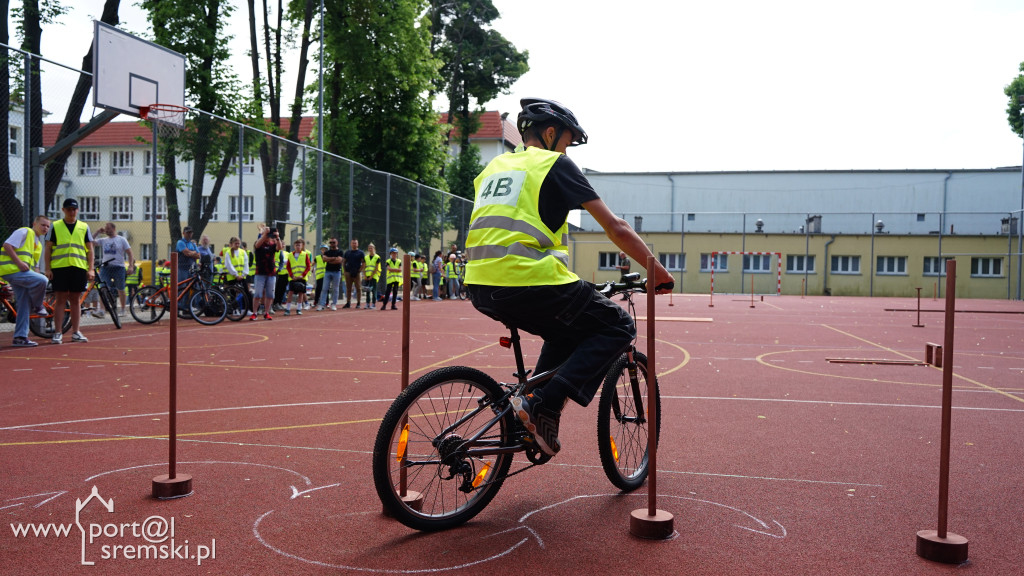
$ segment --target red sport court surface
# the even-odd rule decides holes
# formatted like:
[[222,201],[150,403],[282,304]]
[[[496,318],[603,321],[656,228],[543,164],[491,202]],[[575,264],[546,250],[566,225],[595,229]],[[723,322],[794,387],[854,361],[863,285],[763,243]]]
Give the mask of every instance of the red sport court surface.
[[[647,506],[646,486],[631,494],[618,494],[601,471],[596,440],[596,402],[585,409],[570,403],[561,422],[562,452],[550,462],[508,479],[491,505],[464,527],[440,533],[417,533],[383,516],[372,482],[370,455],[379,421],[401,386],[401,312],[351,309],[205,327],[183,320],[178,326],[178,472],[193,476],[193,495],[166,501],[152,499],[152,478],[168,472],[169,323],[89,326],[90,343],[11,349],[5,335],[0,355],[0,509],[4,518],[0,540],[3,574],[366,574],[581,574],[941,574],[964,570],[979,574],[1019,574],[1024,550],[1024,303],[960,299],[955,327],[949,531],[969,539],[969,562],[959,566],[940,565],[915,555],[916,533],[937,528],[942,370],[932,366],[878,362],[924,360],[925,343],[944,340],[943,301],[925,300],[918,329],[914,299],[768,297],[751,305],[750,297],[717,295],[711,308],[706,296],[657,297],[657,361],[663,406],[656,507],[674,515],[674,537],[663,541],[640,540],[629,534],[630,512]],[[497,344],[505,329],[461,301],[411,302],[411,379],[443,365],[467,364],[507,381],[514,369],[512,354]],[[646,301],[637,299],[639,348],[646,348]],[[535,359],[540,342],[528,336],[527,363]]]

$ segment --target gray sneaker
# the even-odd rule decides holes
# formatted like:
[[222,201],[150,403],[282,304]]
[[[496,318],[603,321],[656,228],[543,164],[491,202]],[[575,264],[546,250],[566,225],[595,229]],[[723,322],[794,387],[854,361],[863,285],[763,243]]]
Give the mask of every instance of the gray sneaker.
[[27,337],[19,337],[13,337],[13,343],[12,343],[14,347],[34,347],[38,345],[38,343],[28,339]]
[[511,403],[516,414],[534,438],[542,452],[553,457],[560,449],[560,442],[558,438],[558,430],[561,412],[546,409],[541,398],[530,393],[525,396],[516,396],[511,399]]
[[79,331],[77,331],[72,334],[72,341],[75,342],[88,342],[88,339]]
[[56,331],[53,335],[51,340],[53,344],[57,344],[58,345],[62,344],[62,333]]

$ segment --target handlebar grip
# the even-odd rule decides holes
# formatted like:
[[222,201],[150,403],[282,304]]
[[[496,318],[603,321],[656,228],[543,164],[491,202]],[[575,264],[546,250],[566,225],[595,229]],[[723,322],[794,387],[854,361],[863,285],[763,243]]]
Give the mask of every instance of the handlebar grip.
[[666,282],[656,286],[655,289],[657,291],[664,289],[670,290],[674,289],[674,281],[669,281],[671,282]]

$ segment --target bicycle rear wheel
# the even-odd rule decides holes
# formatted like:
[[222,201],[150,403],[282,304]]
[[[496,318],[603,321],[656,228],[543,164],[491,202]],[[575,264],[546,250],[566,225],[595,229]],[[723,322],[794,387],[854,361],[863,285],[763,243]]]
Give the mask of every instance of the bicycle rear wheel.
[[597,432],[600,458],[604,470],[611,483],[623,491],[631,491],[641,486],[648,475],[648,428],[651,397],[656,411],[659,431],[661,421],[660,396],[656,387],[650,395],[646,355],[634,351],[635,366],[630,365],[626,354],[621,355],[612,366],[605,378],[599,403]]
[[[513,435],[513,419],[510,411],[498,420],[471,447],[465,442],[485,428],[497,415],[492,403],[505,392],[489,375],[468,367],[446,367],[424,375],[402,392],[387,411],[377,434],[372,460],[374,483],[381,502],[391,515],[407,526],[424,531],[441,530],[461,525],[479,513],[495,496],[503,483],[513,459],[512,452],[483,457],[470,456],[465,450],[510,446]],[[403,475],[406,497],[402,495]]]
[[104,285],[98,289],[102,304],[109,314],[116,328],[121,329],[121,323],[118,314],[117,300],[108,287]]
[[206,325],[214,325],[220,323],[226,317],[227,309],[227,303],[223,295],[219,291],[208,289],[204,289],[197,292],[192,297],[189,302],[189,306],[192,316],[200,323]]
[[224,285],[220,289],[225,298],[227,307],[226,318],[231,321],[239,321],[243,319],[249,309],[247,295],[241,287],[234,285]]
[[169,305],[168,297],[166,292],[159,292],[160,289],[154,286],[144,286],[136,292],[130,300],[129,305],[129,309],[131,314],[136,321],[145,324],[151,324],[157,322],[163,316]]

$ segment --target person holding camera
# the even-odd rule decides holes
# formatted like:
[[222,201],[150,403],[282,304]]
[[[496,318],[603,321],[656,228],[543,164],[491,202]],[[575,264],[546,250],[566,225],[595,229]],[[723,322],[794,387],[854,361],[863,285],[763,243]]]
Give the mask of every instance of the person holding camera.
[[255,278],[255,289],[253,299],[253,311],[250,321],[256,321],[259,304],[264,303],[264,320],[272,320],[270,313],[273,304],[277,274],[277,266],[278,252],[283,249],[277,230],[267,226],[263,226],[254,247],[256,273]]

